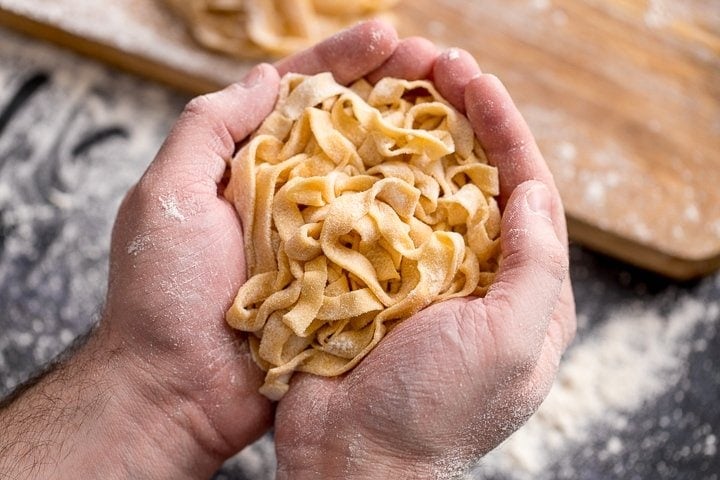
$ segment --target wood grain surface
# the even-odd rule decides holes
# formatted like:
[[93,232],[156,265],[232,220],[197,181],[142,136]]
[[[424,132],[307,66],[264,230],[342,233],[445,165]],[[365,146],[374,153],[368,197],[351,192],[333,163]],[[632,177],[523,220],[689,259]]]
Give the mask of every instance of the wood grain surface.
[[[566,204],[571,236],[575,241],[634,264],[683,280],[720,268],[720,36],[720,8],[717,0],[451,0],[404,0],[396,10],[401,35],[423,35],[443,46],[459,46],[472,52],[486,72],[496,73],[506,84],[530,124],[553,171]],[[0,23],[70,47],[100,59],[194,93],[207,91],[237,78],[249,65],[205,52],[192,43],[175,19],[152,0],[115,0],[104,19],[88,0],[0,0]]]

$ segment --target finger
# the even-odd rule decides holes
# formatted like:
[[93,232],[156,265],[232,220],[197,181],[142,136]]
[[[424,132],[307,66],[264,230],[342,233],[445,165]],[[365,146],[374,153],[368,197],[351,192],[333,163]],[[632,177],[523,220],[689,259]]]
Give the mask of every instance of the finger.
[[575,306],[574,295],[570,279],[569,271],[563,285],[560,300],[560,304],[556,310],[554,315],[560,328],[562,329],[562,347],[563,351],[569,347],[575,337],[577,326],[576,310]]
[[553,185],[552,178],[529,128],[502,83],[494,75],[484,74],[470,81],[466,89],[465,96],[468,117],[481,144],[490,161],[498,167],[501,181],[501,193],[505,200],[519,184],[532,179],[542,180],[546,185]]
[[373,84],[383,78],[389,77],[396,78],[402,78],[408,80],[415,80],[428,78],[432,72],[434,64],[439,54],[438,50],[433,43],[428,40],[421,37],[412,37],[401,40],[393,53],[382,65],[366,76],[367,78]]
[[[567,252],[567,229],[562,202],[551,173],[534,139],[529,127],[516,107],[509,94],[500,81],[492,75],[483,75],[471,81],[466,90],[467,113],[476,134],[491,163],[498,167],[501,186],[500,205],[505,206],[508,198],[518,186],[532,179],[539,180],[548,186],[551,196],[551,219],[557,236]],[[563,284],[559,305],[554,314],[555,323],[563,329],[562,342],[564,350],[574,338],[576,327],[575,302],[570,280],[568,275]]]
[[398,44],[398,37],[394,28],[387,23],[377,20],[371,20],[357,25],[341,32],[325,40],[317,45],[278,62],[274,64],[281,76],[291,71],[310,75],[327,71],[332,72],[336,80],[343,85],[362,77],[382,65],[391,55]]
[[549,187],[552,197],[552,217],[558,237],[566,243],[567,233],[562,203],[551,173],[537,145],[530,129],[515,105],[502,83],[493,75],[484,74],[470,81],[465,91],[465,101],[468,117],[479,140],[490,162],[498,167],[500,180],[500,205],[504,206],[510,196],[517,186],[529,180],[539,180]]
[[253,131],[272,110],[277,96],[279,80],[277,72],[271,65],[262,64],[253,68],[241,82],[231,85],[220,91],[197,97],[190,101],[176,123],[146,175],[162,177],[181,174],[196,181],[201,181],[215,193],[215,186],[222,178],[227,162],[233,155],[237,144]]
[[452,48],[441,53],[435,62],[433,70],[433,76],[434,82],[440,93],[456,108],[463,113],[466,111],[465,100],[465,90],[469,82],[481,74],[480,68],[474,58],[467,51],[456,48]]
[[565,350],[561,343],[559,326],[553,322],[549,326],[548,334],[542,346],[536,363],[532,372],[529,376],[529,379],[514,385],[516,389],[515,394],[521,396],[533,411],[537,410],[549,393],[556,377],[562,356]]
[[552,197],[548,188],[539,181],[528,181],[517,187],[510,198],[503,216],[501,234],[502,256],[503,260],[495,282],[483,299],[475,300],[469,304],[476,308],[483,306],[487,312],[488,326],[494,336],[499,354],[512,366],[525,367],[534,365],[547,332],[550,319],[558,307],[562,286],[567,274],[568,258],[564,246],[556,236],[550,216]]

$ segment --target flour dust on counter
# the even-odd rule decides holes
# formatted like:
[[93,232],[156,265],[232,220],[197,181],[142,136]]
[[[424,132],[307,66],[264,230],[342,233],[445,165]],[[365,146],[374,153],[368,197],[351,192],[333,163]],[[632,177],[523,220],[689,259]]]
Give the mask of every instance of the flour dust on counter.
[[[105,293],[110,233],[119,203],[127,190],[140,176],[154,156],[188,98],[174,94],[152,83],[110,70],[72,54],[0,29],[0,312],[0,398],[38,371],[97,320]],[[272,436],[268,434],[231,460],[217,474],[216,478],[232,480],[257,480],[274,478],[274,455]],[[150,239],[139,238],[127,248],[129,256],[142,249]],[[171,202],[167,202],[170,216],[174,213]]]
[[108,70],[64,52],[0,31],[0,224],[0,303],[3,313],[0,325],[0,395],[6,393],[44,363],[51,359],[96,319],[104,296],[110,233],[116,210],[124,193],[139,177],[157,150],[184,101],[160,88]]
[[579,321],[577,338],[562,360],[558,377],[548,397],[535,415],[505,443],[484,458],[469,477],[498,480],[557,479],[713,479],[713,474],[720,471],[720,459],[717,454],[718,417],[717,398],[720,385],[720,275],[695,283],[677,284],[576,247],[571,247],[571,269],[578,308]]
[[[647,308],[639,301],[608,314],[590,335],[580,339],[565,356],[553,389],[537,413],[502,446],[483,460],[480,471],[518,480],[545,478],[577,478],[572,461],[576,455],[607,463],[613,456],[620,460],[623,453],[636,449],[638,454],[645,448],[661,446],[626,439],[638,430],[637,415],[650,405],[658,403],[674,386],[680,386],[680,392],[691,387],[687,378],[691,373],[693,353],[706,351],[709,338],[715,338],[720,317],[720,306],[717,302],[703,303],[689,297],[681,297],[665,311],[659,308]],[[658,425],[668,427],[670,422],[679,421],[683,415],[673,406],[671,413],[658,416]],[[705,437],[711,441],[716,432],[708,424]],[[627,470],[621,460],[613,470]],[[696,452],[701,460],[706,452]],[[672,392],[680,398],[685,394]]]

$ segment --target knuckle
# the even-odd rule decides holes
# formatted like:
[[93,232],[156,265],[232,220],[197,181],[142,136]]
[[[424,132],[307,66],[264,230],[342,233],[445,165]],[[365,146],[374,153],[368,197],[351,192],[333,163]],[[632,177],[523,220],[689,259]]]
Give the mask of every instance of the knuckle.
[[206,117],[212,114],[213,110],[213,105],[212,94],[205,94],[192,98],[186,105],[183,112],[184,116],[195,117]]
[[566,277],[569,267],[569,258],[564,248],[557,241],[556,244],[548,247],[545,253],[546,255],[548,268],[554,278],[562,280]]
[[543,241],[537,238],[530,238],[531,243],[525,251],[525,255],[529,256],[544,270],[554,279],[562,281],[567,275],[569,268],[569,260],[567,252],[559,241]]
[[[186,127],[194,129],[200,128],[204,131],[209,134],[212,139],[208,141],[208,146],[214,151],[220,154],[233,149],[235,144],[223,120],[223,106],[221,105],[222,97],[218,96],[220,92],[215,92],[198,96],[190,100],[185,107],[178,123],[182,124]],[[227,88],[234,88],[237,86],[233,86]]]

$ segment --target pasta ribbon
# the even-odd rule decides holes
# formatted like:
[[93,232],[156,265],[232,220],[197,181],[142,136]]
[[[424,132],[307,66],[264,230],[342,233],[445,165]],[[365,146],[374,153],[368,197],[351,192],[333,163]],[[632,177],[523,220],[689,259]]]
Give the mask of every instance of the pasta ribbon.
[[256,58],[270,56],[284,56],[309,47],[324,38],[350,25],[394,6],[399,0],[360,0],[348,1],[326,0],[165,0],[168,5],[183,18],[190,32],[197,42],[210,49],[243,58]]
[[495,199],[499,192],[497,169],[489,164],[466,118],[441,97],[430,82],[385,78],[373,86],[361,79],[349,88],[337,84],[329,72],[313,76],[285,75],[275,109],[233,159],[226,196],[234,204],[242,220],[249,280],[242,286],[226,316],[229,326],[249,333],[254,360],[267,372],[261,393],[274,400],[283,397],[294,370],[328,377],[342,374],[357,365],[394,325],[433,303],[455,297],[485,294],[499,266],[500,211]]

